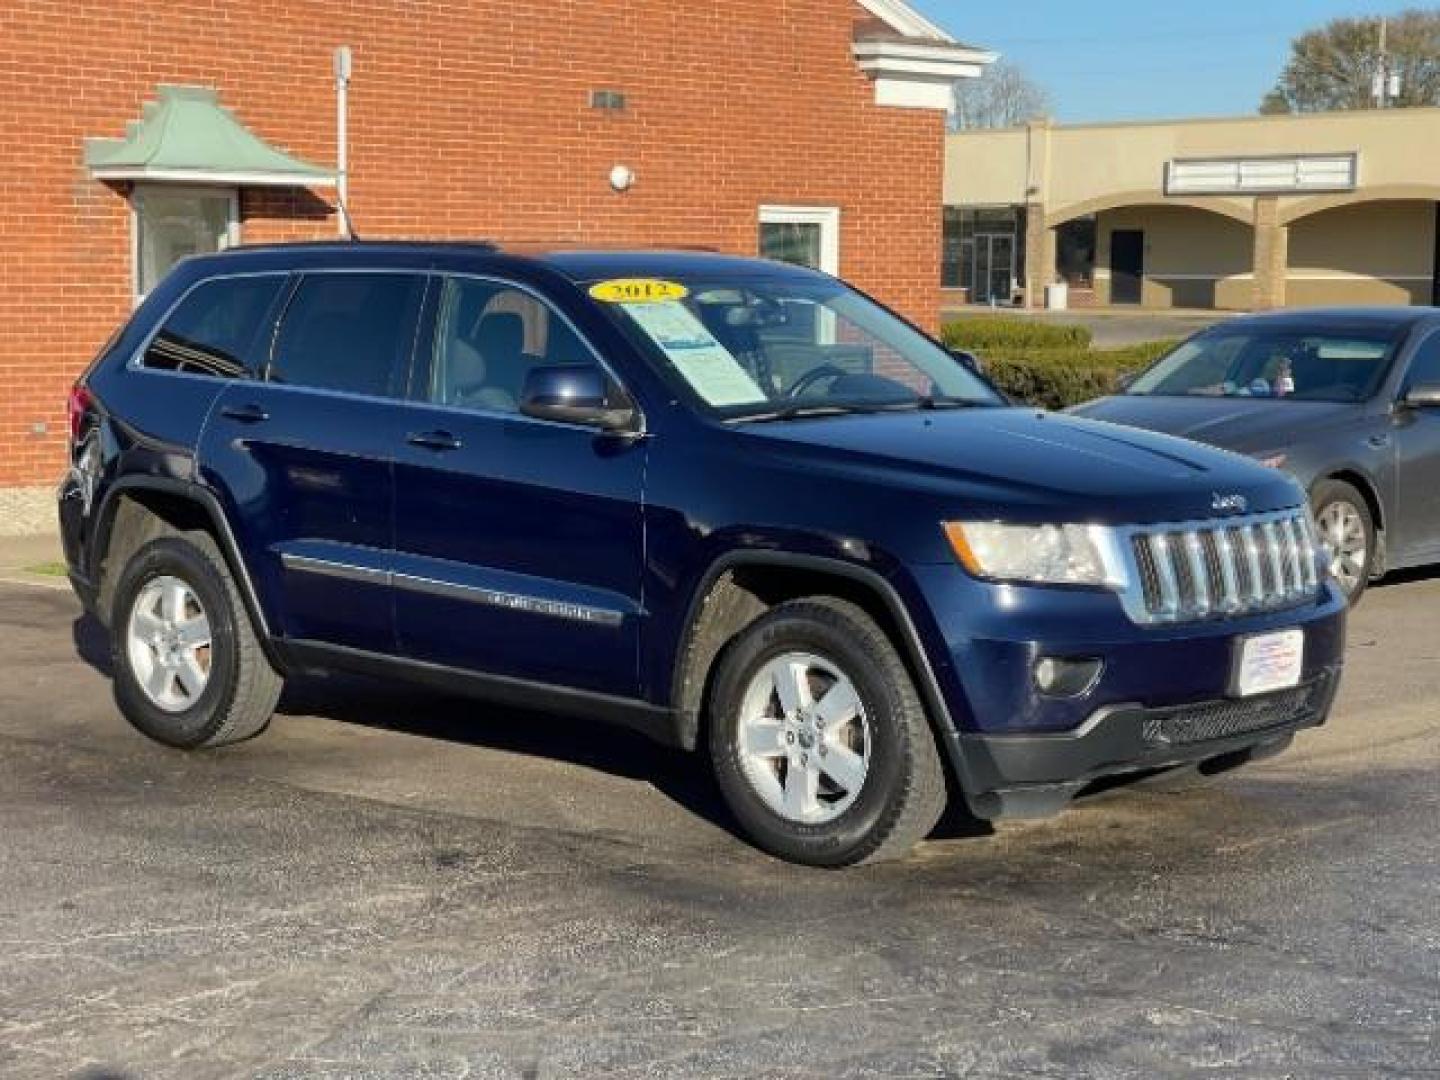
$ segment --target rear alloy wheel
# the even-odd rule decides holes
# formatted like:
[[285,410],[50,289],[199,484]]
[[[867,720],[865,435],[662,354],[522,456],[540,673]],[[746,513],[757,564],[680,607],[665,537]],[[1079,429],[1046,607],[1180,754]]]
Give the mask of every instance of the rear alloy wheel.
[[283,680],[266,659],[226,561],[211,537],[203,532],[157,538],[139,549],[121,569],[114,598],[111,653],[116,701],[126,718],[142,733],[167,745],[188,749],[219,746],[249,738],[265,728],[278,700]]
[[139,686],[151,703],[166,712],[180,713],[194,706],[202,696],[210,678],[212,647],[210,620],[195,593],[181,578],[164,575],[151,579],[142,589],[133,606],[126,630],[126,651]]
[[743,829],[760,847],[786,860],[815,866],[837,867],[902,857],[936,825],[947,796],[943,766],[925,712],[903,660],[884,631],[858,606],[835,598],[819,597],[780,604],[746,629],[725,649],[715,676],[710,717],[710,751],[720,788]]
[[1352,605],[1357,603],[1368,584],[1373,566],[1375,547],[1375,529],[1368,505],[1362,495],[1352,486],[1342,481],[1327,480],[1316,487],[1313,500],[1318,538],[1327,558],[1329,571]]

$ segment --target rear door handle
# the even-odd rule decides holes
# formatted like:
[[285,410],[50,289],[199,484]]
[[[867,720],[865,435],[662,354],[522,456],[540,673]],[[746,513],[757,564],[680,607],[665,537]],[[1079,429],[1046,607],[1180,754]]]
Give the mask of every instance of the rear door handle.
[[441,430],[413,433],[407,436],[407,441],[410,445],[436,451],[448,451],[461,449],[462,444],[461,440],[449,432]]
[[224,406],[221,410],[221,415],[239,422],[250,424],[263,422],[269,419],[269,413],[259,406],[252,403],[238,406]]
[[1382,449],[1388,447],[1391,442],[1391,437],[1387,434],[1376,434],[1368,437],[1367,441],[1371,447]]

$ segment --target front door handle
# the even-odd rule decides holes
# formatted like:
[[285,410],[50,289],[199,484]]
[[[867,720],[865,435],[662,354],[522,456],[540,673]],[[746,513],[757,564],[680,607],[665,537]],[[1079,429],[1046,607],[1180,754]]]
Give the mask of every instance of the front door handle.
[[1370,446],[1377,449],[1382,449],[1388,447],[1391,442],[1391,437],[1387,434],[1376,434],[1368,437],[1367,441]]
[[221,416],[243,423],[250,424],[263,422],[269,419],[269,413],[254,403],[243,405],[222,407]]
[[432,431],[413,433],[407,436],[407,442],[411,445],[422,448],[437,451],[448,451],[461,449],[462,443],[459,438],[447,431],[438,430]]

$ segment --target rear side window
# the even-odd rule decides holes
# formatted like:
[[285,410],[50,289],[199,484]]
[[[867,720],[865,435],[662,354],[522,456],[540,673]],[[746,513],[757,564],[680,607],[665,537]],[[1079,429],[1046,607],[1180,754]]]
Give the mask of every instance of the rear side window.
[[287,309],[278,334],[268,376],[273,382],[375,396],[401,396],[426,279],[420,275],[382,273],[309,274],[302,280]]
[[231,378],[245,376],[261,325],[285,283],[285,275],[260,276],[216,279],[202,283],[191,290],[169,316],[145,350],[142,364],[148,368]]

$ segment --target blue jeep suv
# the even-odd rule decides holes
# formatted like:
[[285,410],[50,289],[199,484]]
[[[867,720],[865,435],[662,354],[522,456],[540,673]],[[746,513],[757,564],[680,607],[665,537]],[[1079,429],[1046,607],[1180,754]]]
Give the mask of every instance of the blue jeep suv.
[[116,702],[137,729],[171,747],[211,747],[251,737],[266,727],[288,674],[343,668],[626,724],[687,750],[705,748],[735,819],[760,847],[790,860],[834,867],[900,856],[933,828],[952,793],[981,818],[1054,814],[1095,778],[1192,765],[1212,772],[1282,748],[1297,730],[1325,721],[1341,671],[1345,601],[1322,569],[1304,492],[1281,472],[1176,438],[1012,406],[968,365],[885,308],[833,278],[796,267],[699,253],[503,250],[489,245],[352,243],[248,248],[182,262],[107,345],[70,394],[71,464],[58,499],[71,581],[111,634]]

